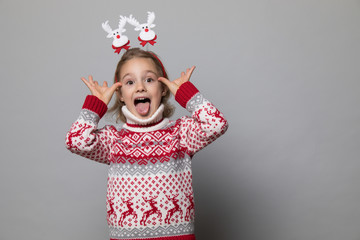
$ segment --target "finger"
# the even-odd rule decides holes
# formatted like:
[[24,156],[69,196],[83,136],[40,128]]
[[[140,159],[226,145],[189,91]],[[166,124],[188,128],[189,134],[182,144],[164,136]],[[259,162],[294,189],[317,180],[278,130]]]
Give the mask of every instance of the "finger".
[[91,94],[95,95],[93,94],[95,94],[93,86],[86,78],[82,77],[81,79],[88,88],[90,90]]
[[158,80],[159,81],[166,85],[169,89],[172,89],[174,84],[173,82],[172,82],[168,79],[163,77],[159,77]]
[[163,77],[159,77],[158,80],[159,81],[163,83],[168,86],[171,84],[170,80],[166,79],[168,78]]
[[118,83],[114,83],[110,88],[111,92],[113,92],[117,90],[118,88],[122,86],[121,82],[116,82]]
[[189,71],[187,73],[189,77],[190,78],[192,74],[196,67],[194,66],[192,66],[189,70],[188,68]]
[[106,81],[103,82],[103,87],[108,87],[108,85]]
[[86,78],[82,77],[81,78],[81,79],[87,87],[90,87],[89,84],[88,80]]
[[88,79],[89,77],[89,82],[92,83],[93,83],[93,79],[92,75],[89,75]]
[[175,96],[176,93],[179,87],[173,80],[173,82],[169,80],[168,79],[163,77],[159,77],[158,80],[167,86],[172,94]]
[[99,85],[97,81],[94,81],[94,83],[97,87]]
[[122,85],[122,83],[121,82],[117,82],[113,84],[117,86],[117,87],[121,87]]
[[87,82],[87,79],[83,77],[81,77],[81,79],[84,83]]
[[193,72],[196,67],[197,66],[191,66],[193,67],[187,69],[191,72]]

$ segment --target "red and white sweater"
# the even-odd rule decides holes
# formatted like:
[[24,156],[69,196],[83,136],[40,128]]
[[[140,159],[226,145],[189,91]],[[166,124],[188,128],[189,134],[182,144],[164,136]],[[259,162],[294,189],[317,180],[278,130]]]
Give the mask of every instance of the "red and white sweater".
[[209,144],[221,135],[227,130],[228,125],[222,114],[208,101],[202,96],[192,83],[186,82],[178,89],[175,99],[191,113],[191,117],[183,117],[175,121],[162,118],[163,106],[161,106],[151,118],[144,121],[136,118],[123,106],[123,110],[128,122],[121,127],[107,126],[97,130],[98,122],[107,110],[106,104],[94,96],[87,96],[80,116],[72,126],[66,137],[66,146],[72,152],[101,163],[109,164],[107,194],[107,219],[111,239],[122,239],[133,240],[137,239],[186,240],[194,240],[194,206],[192,180],[191,159],[195,153]]

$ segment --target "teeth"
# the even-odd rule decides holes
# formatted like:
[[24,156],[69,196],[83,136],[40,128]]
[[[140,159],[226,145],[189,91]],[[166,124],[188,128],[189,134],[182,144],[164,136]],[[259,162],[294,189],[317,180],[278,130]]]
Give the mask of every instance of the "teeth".
[[150,99],[146,97],[138,97],[140,98],[136,98],[134,101],[134,104],[137,105],[139,103],[144,103],[149,102],[150,104]]

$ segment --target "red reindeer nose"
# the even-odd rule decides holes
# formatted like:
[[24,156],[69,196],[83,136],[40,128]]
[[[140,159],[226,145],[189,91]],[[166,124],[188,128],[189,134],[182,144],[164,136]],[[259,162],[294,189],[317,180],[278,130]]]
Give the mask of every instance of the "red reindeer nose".
[[150,29],[145,29],[145,32],[148,32],[149,30]]
[[119,39],[120,37],[120,35],[115,36]]

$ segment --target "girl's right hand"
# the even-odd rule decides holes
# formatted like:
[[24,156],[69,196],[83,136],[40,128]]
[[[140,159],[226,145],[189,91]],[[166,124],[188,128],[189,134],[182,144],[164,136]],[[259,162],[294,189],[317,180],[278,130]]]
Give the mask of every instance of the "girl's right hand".
[[90,75],[89,74],[88,81],[86,78],[82,77],[81,79],[86,85],[94,96],[98,97],[101,101],[102,100],[107,106],[110,101],[113,95],[117,88],[121,87],[121,83],[119,82],[115,83],[110,87],[108,87],[108,85],[106,81],[105,80],[102,86],[99,85],[97,81],[93,81],[93,77]]

